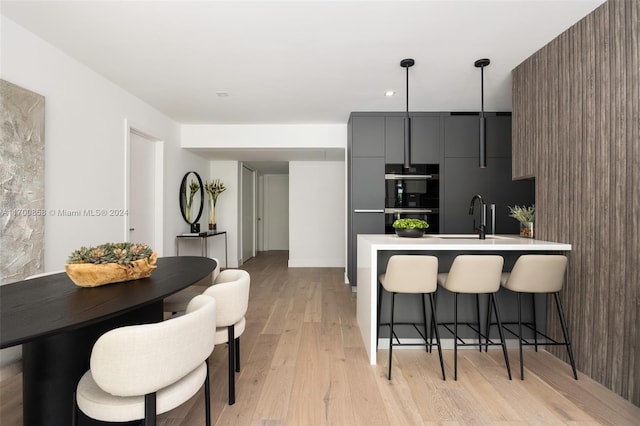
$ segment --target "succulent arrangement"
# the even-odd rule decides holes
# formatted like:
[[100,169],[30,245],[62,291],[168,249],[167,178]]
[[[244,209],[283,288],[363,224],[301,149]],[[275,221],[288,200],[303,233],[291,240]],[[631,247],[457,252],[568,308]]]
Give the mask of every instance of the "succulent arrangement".
[[134,261],[151,257],[154,251],[145,244],[137,243],[123,242],[121,243],[107,243],[94,247],[82,247],[72,252],[68,259],[67,263],[72,264],[82,264],[86,263],[99,264],[115,263],[125,265],[127,265]]
[[531,206],[520,206],[516,205],[512,207],[508,206],[510,212],[509,216],[517,220],[523,224],[531,223],[535,222],[535,205]]
[[419,219],[406,218],[404,219],[396,219],[392,225],[394,229],[426,229],[430,226],[426,221]]

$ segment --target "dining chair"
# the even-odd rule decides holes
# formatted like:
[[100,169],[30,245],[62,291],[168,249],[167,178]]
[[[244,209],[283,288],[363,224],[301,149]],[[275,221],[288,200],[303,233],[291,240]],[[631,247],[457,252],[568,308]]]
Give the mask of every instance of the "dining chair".
[[107,332],[96,341],[91,352],[90,369],[82,377],[77,386],[73,414],[73,426],[77,425],[79,410],[92,419],[105,422],[126,422],[144,419],[144,426],[155,426],[156,416],[178,407],[195,395],[204,384],[206,426],[210,426],[210,399],[208,359],[215,345],[211,329],[216,320],[216,300],[210,296],[198,295],[191,300],[184,315],[156,323],[120,327]]
[[246,324],[245,316],[248,307],[250,288],[250,275],[247,271],[239,269],[226,269],[219,274],[214,285],[210,286],[203,294],[215,298],[218,304],[215,326],[215,345],[227,343],[228,349],[228,400],[229,405],[235,404],[235,372],[240,372],[240,337],[244,332]]
[[174,315],[185,311],[187,305],[192,298],[199,294],[202,294],[208,287],[214,283],[221,271],[220,267],[220,263],[218,259],[212,258],[216,262],[216,266],[210,277],[186,288],[168,297],[163,300],[163,311]]
[[[16,375],[22,373],[22,345],[16,345],[8,348],[0,349],[0,382]],[[24,280],[29,280],[64,272],[64,270],[58,270],[60,271],[55,271],[36,274],[29,276]]]

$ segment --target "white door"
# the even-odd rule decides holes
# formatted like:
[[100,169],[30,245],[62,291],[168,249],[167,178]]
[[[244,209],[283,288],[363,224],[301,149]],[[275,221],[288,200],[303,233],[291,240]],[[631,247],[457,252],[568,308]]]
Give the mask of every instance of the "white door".
[[264,214],[265,250],[289,250],[289,245],[289,175],[265,175]]
[[255,233],[254,229],[255,217],[255,172],[243,165],[242,176],[242,263],[246,262],[255,255]]
[[162,217],[161,198],[162,189],[161,168],[162,161],[161,143],[130,128],[129,139],[129,164],[128,241],[147,244],[160,255],[162,251],[161,242]]

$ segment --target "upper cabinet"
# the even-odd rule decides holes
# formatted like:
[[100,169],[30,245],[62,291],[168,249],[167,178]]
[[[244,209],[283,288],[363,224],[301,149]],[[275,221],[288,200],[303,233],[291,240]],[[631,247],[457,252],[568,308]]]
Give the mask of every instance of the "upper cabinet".
[[352,157],[385,157],[385,116],[353,116],[351,121],[352,153]]
[[[444,118],[444,141],[445,157],[451,158],[455,157],[460,158],[465,158],[478,157],[479,153],[479,132],[480,126],[478,114],[453,114]],[[511,157],[511,116],[507,114],[498,115],[492,114],[490,115],[485,115],[487,150],[487,158],[494,158],[499,157],[502,158]]]
[[[416,164],[438,164],[440,160],[441,130],[441,118],[439,114],[431,115],[411,115],[411,155],[410,162]],[[400,164],[404,162],[404,114],[400,115],[394,115],[385,117],[385,162],[388,164]]]

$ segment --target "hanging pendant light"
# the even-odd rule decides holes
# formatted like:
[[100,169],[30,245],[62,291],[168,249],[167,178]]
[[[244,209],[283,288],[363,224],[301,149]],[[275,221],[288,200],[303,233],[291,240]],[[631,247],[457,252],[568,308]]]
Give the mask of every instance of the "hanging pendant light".
[[407,169],[411,167],[411,119],[409,116],[409,68],[413,66],[415,63],[414,59],[407,58],[400,61],[400,66],[406,69],[406,116],[404,120],[404,168]]
[[476,68],[481,68],[481,103],[480,124],[479,147],[479,168],[486,168],[487,164],[486,157],[486,132],[484,112],[484,68],[490,64],[490,60],[485,58],[483,59],[476,60],[474,64]]

